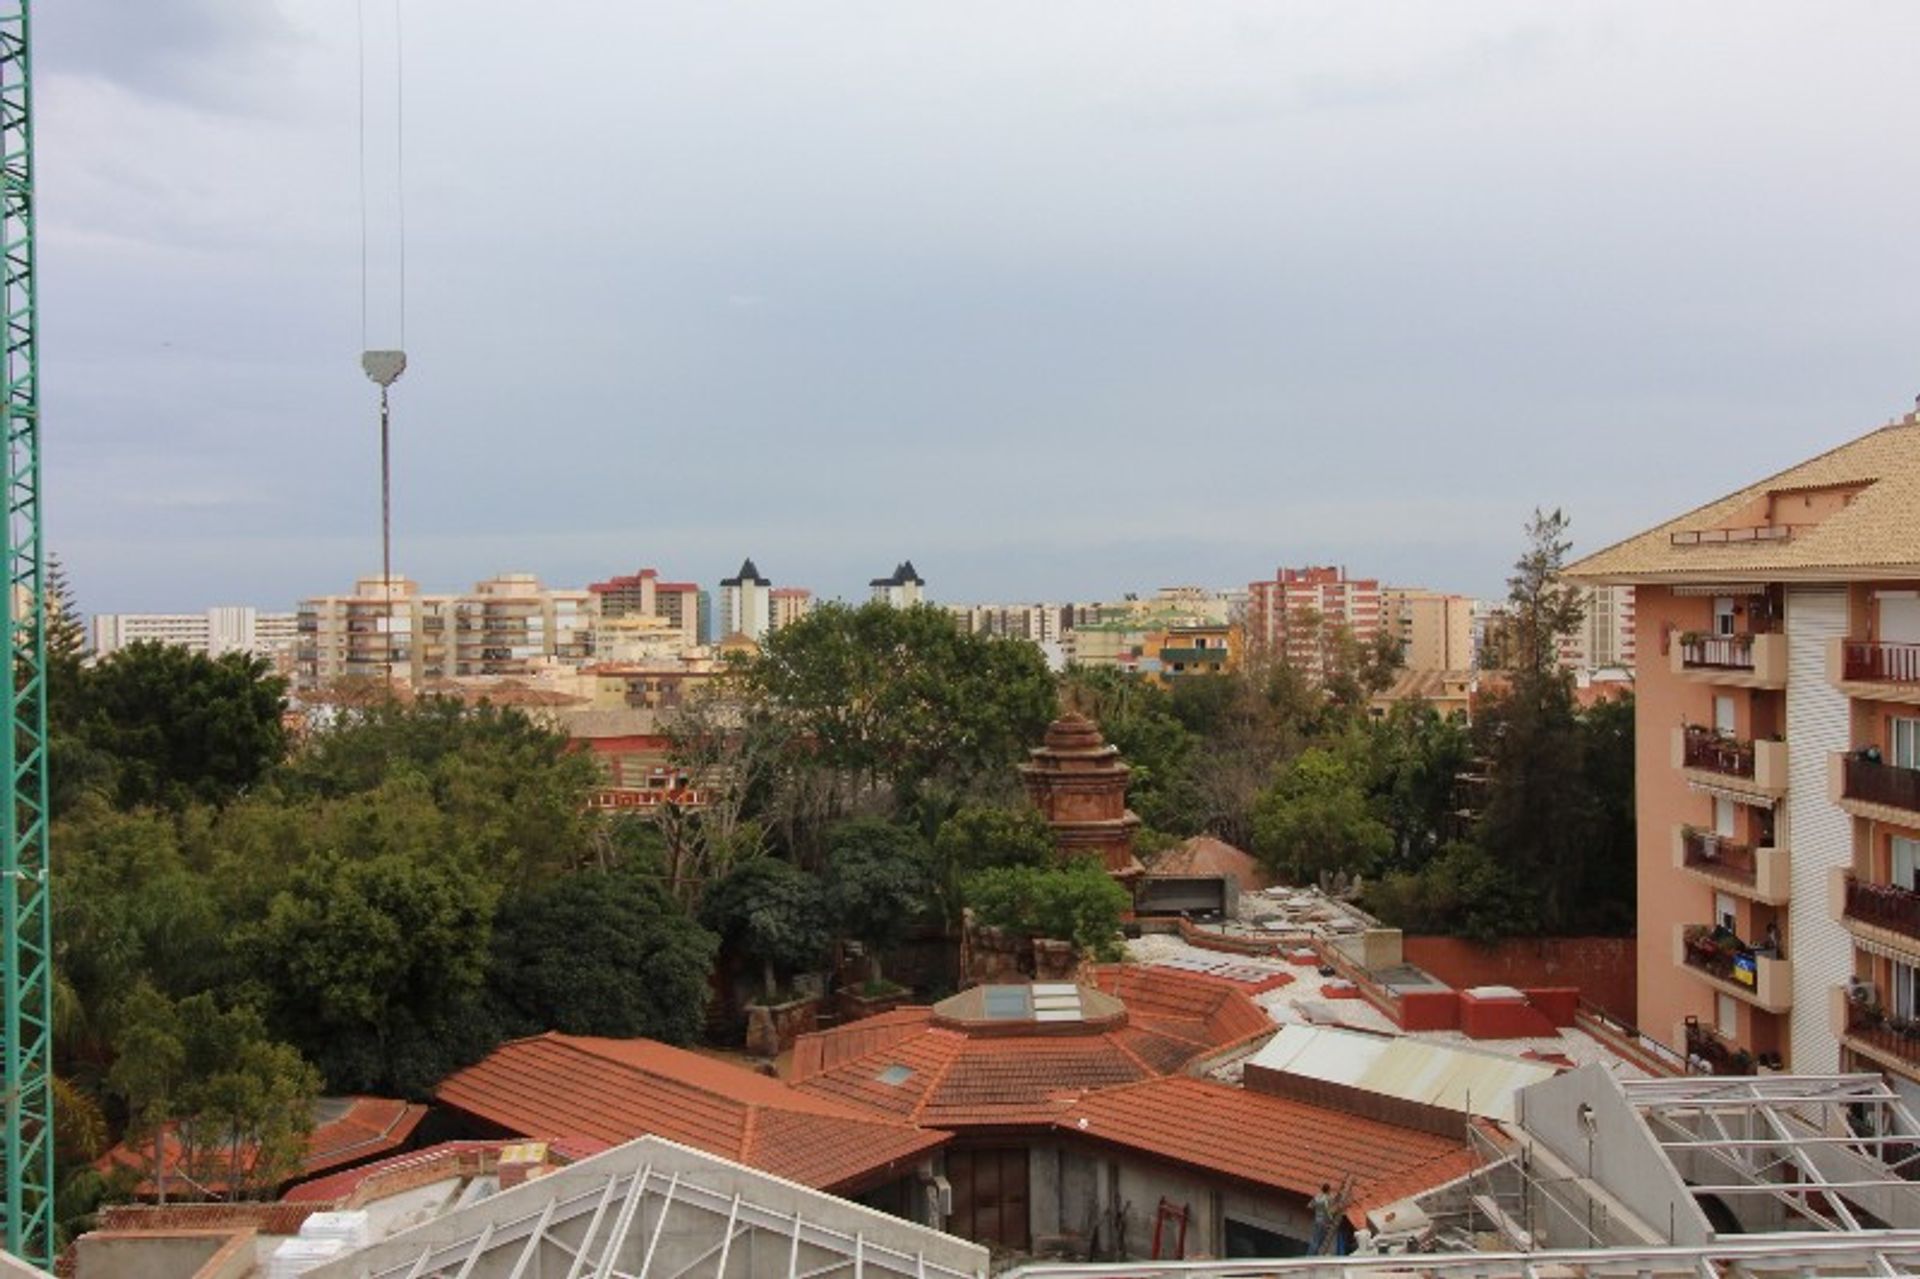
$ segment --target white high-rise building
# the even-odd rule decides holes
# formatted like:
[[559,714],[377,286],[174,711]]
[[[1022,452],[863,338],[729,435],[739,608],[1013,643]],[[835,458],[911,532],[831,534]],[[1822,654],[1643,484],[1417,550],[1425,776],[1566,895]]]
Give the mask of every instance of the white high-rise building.
[[720,609],[721,616],[720,631],[722,639],[738,633],[756,643],[763,639],[772,624],[771,582],[760,574],[750,556],[745,560],[736,576],[721,580]]
[[870,583],[873,600],[884,603],[896,608],[905,608],[924,602],[924,581],[916,572],[911,561],[907,560],[900,563],[890,576],[873,579]]
[[217,606],[202,613],[176,614],[99,614],[92,617],[92,650],[95,658],[103,658],[124,647],[139,642],[159,642],[215,657],[231,652],[241,652],[268,659],[291,647],[296,631],[295,613],[263,613],[250,606]]

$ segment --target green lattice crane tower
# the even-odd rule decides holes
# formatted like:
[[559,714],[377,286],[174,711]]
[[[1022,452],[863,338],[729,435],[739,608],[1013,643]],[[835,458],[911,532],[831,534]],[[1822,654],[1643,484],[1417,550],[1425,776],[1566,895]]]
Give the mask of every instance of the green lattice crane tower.
[[12,793],[0,809],[0,979],[5,1002],[0,1031],[0,1092],[3,1096],[4,1249],[50,1271],[55,1247],[51,1035],[52,983],[48,883],[45,644],[46,600],[42,527],[32,131],[28,0],[0,0],[0,333],[0,438],[4,438],[4,512],[0,512],[0,563],[5,567],[4,652],[14,663],[10,697],[0,698],[0,776]]

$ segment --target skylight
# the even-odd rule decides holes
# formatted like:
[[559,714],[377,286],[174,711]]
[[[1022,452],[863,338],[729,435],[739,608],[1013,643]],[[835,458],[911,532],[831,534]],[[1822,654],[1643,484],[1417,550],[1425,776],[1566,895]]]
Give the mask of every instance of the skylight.
[[876,1077],[878,1082],[890,1086],[900,1086],[909,1080],[914,1074],[912,1069],[903,1065],[895,1064],[885,1068]]

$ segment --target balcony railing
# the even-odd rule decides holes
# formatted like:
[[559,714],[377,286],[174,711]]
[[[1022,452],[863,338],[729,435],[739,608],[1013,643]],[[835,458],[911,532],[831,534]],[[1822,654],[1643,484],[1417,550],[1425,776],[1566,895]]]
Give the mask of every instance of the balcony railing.
[[1920,1065],[1920,1022],[1886,1016],[1884,1012],[1868,1005],[1849,1002],[1847,1009],[1847,1037],[1905,1060]]
[[1689,829],[1683,833],[1684,864],[1689,868],[1751,886],[1757,881],[1757,858],[1753,847],[1707,831]]
[[1895,766],[1855,754],[1843,757],[1843,798],[1920,813],[1920,769]]
[[1858,642],[1848,641],[1843,648],[1843,677],[1849,681],[1889,683],[1920,683],[1920,644]]
[[1733,1076],[1754,1074],[1755,1061],[1752,1054],[1738,1047],[1715,1031],[1701,1024],[1695,1018],[1688,1018],[1685,1027],[1685,1047],[1690,1064],[1696,1061],[1705,1062],[1711,1074]]
[[1755,752],[1753,743],[1723,735],[1704,726],[1688,725],[1685,732],[1683,760],[1685,767],[1753,780],[1755,774]]
[[1754,635],[1740,635],[1699,637],[1683,637],[1681,641],[1681,659],[1684,668],[1696,668],[1747,671],[1754,670]]
[[1743,956],[1751,960],[1751,952],[1734,941],[1723,942],[1716,940],[1710,927],[1706,925],[1690,925],[1686,930],[1684,940],[1684,959],[1685,963],[1723,981],[1749,986],[1754,984],[1749,974],[1736,977],[1736,971],[1741,967],[1739,960]]
[[1870,882],[1847,876],[1845,885],[1844,917],[1920,939],[1920,894],[1895,885]]

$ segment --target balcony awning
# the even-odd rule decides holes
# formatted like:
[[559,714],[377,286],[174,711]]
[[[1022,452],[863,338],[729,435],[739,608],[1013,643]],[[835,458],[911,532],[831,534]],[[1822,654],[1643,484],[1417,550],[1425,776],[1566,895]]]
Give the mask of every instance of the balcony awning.
[[1725,787],[1689,778],[1686,782],[1690,789],[1717,798],[1721,798],[1755,808],[1772,809],[1778,805],[1778,798],[1729,787]]
[[1669,587],[1670,593],[1677,597],[1736,597],[1763,595],[1767,593],[1767,587],[1761,583],[1716,583],[1712,584],[1677,584]]
[[1856,947],[1878,957],[1894,960],[1909,966],[1915,966],[1916,953],[1920,951],[1920,939],[1916,939],[1909,948],[1904,948],[1864,936],[1857,932],[1849,930],[1849,935]]

